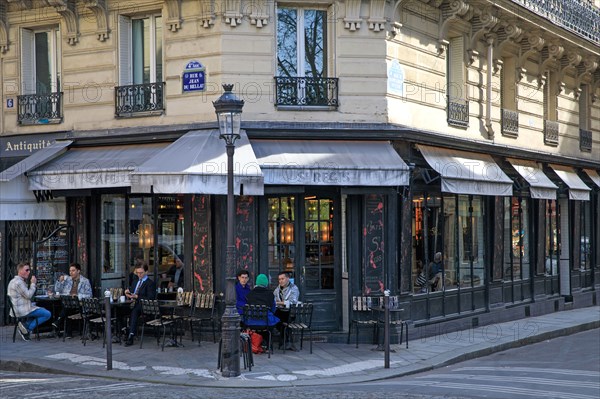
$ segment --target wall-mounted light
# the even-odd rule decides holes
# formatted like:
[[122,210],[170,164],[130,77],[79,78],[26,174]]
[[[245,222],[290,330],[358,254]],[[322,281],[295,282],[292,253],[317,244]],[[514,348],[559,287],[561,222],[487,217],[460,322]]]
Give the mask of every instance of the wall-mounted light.
[[154,245],[154,231],[152,223],[143,223],[138,226],[139,238],[139,247],[143,249],[151,249]]

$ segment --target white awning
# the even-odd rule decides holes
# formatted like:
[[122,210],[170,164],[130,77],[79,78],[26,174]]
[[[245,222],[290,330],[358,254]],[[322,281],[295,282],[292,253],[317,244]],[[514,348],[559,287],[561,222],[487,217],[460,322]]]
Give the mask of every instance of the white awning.
[[597,171],[596,171],[592,169],[584,169],[585,172],[590,178],[599,189],[600,187],[600,176]]
[[18,177],[6,182],[0,182],[0,220],[6,221],[21,220],[66,220],[66,206],[64,198],[53,199],[41,202],[37,201],[32,191],[28,189],[28,182],[25,176]]
[[37,151],[28,157],[0,173],[0,182],[7,182],[18,176],[23,174],[48,162],[62,154],[66,151],[68,146],[73,142],[65,139],[65,141],[57,141],[50,145]]
[[428,164],[441,175],[441,191],[459,194],[486,195],[495,196],[512,196],[513,181],[503,172],[490,155],[422,145],[417,145]]
[[123,145],[71,148],[61,156],[28,173],[30,190],[60,190],[129,187],[134,183],[135,176],[131,174],[143,163],[168,145],[168,143],[151,143],[153,144]]
[[[227,194],[227,159],[226,148],[224,140],[220,139],[218,130],[210,131],[190,131],[145,162],[133,173],[137,178],[137,183],[132,187],[132,191],[137,191],[136,184],[143,188],[153,186],[153,193],[187,193],[210,194]],[[235,145],[234,162],[234,191],[237,196],[242,192],[246,195],[263,195],[264,189],[262,172],[246,133],[242,131]]]
[[538,199],[548,199],[555,200],[558,187],[546,176],[542,170],[541,165],[533,161],[529,161],[509,158],[508,161],[528,183],[530,187],[531,198]]
[[590,189],[581,179],[577,174],[573,168],[565,166],[551,164],[550,166],[564,183],[569,187],[569,199],[575,200],[588,201],[590,197],[589,195]]
[[324,140],[252,140],[252,146],[264,175],[264,184],[275,185],[377,186],[392,186],[409,185],[409,168],[388,142],[363,141],[359,142]]

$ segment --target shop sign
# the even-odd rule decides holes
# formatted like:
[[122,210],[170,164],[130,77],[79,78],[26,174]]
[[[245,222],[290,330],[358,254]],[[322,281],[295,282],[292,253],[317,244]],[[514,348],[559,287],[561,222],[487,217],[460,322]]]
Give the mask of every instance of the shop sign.
[[183,72],[182,77],[182,89],[183,93],[188,92],[205,91],[206,87],[205,80],[205,68],[200,62],[196,61],[190,61],[186,66]]
[[54,143],[57,139],[66,138],[66,135],[45,134],[43,135],[25,135],[0,137],[0,158],[11,157],[25,157],[31,155],[39,150],[49,146]]

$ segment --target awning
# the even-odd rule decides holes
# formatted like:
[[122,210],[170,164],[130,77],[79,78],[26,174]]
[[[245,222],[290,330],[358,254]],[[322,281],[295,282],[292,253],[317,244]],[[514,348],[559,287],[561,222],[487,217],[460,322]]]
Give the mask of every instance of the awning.
[[503,172],[490,155],[443,148],[421,145],[417,145],[428,164],[441,175],[441,191],[459,194],[486,195],[495,196],[512,196],[513,181]]
[[591,169],[584,169],[585,172],[590,178],[599,189],[600,187],[600,175],[595,170]]
[[65,141],[57,141],[50,145],[37,151],[28,157],[0,173],[0,182],[8,182],[16,177],[25,173],[46,163],[64,153],[69,145],[73,142],[65,139]]
[[264,184],[275,185],[377,186],[392,186],[409,185],[409,168],[388,142],[362,141],[358,142],[327,140],[252,140],[252,146],[264,175]]
[[550,166],[564,183],[569,187],[569,199],[575,200],[588,201],[590,197],[589,195],[590,189],[581,179],[577,174],[573,168],[565,166],[551,164]]
[[540,165],[536,162],[509,158],[508,161],[527,182],[530,187],[531,198],[538,199],[547,199],[556,200],[556,192],[558,188],[543,172]]
[[[132,191],[152,186],[154,193],[187,193],[210,194],[227,194],[227,159],[226,148],[224,140],[220,139],[218,130],[210,131],[190,131],[143,163],[133,174],[137,177],[136,184],[132,187]],[[236,142],[234,157],[234,191],[236,195],[263,195],[264,191],[262,172],[246,134],[242,131],[239,138]]]
[[123,145],[71,148],[61,156],[28,173],[30,190],[60,190],[129,187],[134,183],[135,176],[131,174],[143,163],[168,145],[168,143],[151,143],[153,144]]
[[0,182],[0,220],[6,221],[21,220],[66,220],[66,206],[64,198],[53,199],[41,202],[38,202],[33,192],[28,189],[28,183],[25,175],[6,182]]

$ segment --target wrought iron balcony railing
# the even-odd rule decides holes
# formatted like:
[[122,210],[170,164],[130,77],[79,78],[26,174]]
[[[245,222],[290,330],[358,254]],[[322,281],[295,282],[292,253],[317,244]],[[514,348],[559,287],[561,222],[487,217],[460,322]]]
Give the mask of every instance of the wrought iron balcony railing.
[[469,117],[469,105],[468,100],[460,98],[456,98],[447,96],[447,122],[449,125],[461,127],[468,127]]
[[502,135],[512,137],[518,137],[519,120],[519,116],[518,112],[511,110],[505,109],[501,109],[501,116],[502,117],[501,124],[501,131]]
[[535,13],[568,30],[597,44],[600,44],[600,9],[594,6],[591,2],[587,2],[580,0],[511,0],[515,3],[519,4]]
[[338,95],[338,78],[320,78],[298,77],[275,77],[275,106],[327,107],[335,109],[339,106]]
[[548,145],[558,145],[558,139],[559,133],[558,135],[559,126],[558,122],[549,120],[544,120],[544,143]]
[[53,92],[55,93],[22,95],[17,96],[17,121],[19,125],[40,124],[54,124],[63,122],[62,100],[63,96],[63,92]]
[[591,152],[592,148],[592,132],[588,130],[580,129],[580,150],[583,151],[587,152]]
[[157,83],[138,84],[134,85],[120,86],[115,87],[115,113],[116,117],[129,117],[151,115],[159,115],[163,113],[164,109],[164,92],[165,82],[155,82]]

